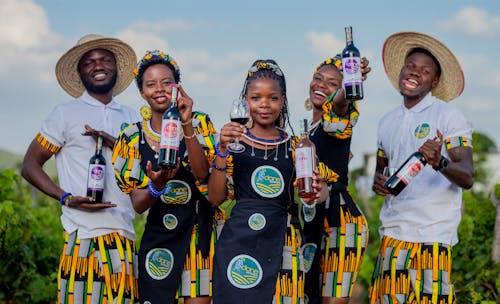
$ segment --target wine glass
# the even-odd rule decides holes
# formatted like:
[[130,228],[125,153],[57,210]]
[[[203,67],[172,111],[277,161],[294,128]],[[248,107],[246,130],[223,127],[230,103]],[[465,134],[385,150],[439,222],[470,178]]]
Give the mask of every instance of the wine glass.
[[[232,122],[236,122],[242,125],[244,125],[248,122],[250,115],[247,101],[243,98],[238,98],[233,101],[230,112],[230,119]],[[234,142],[228,145],[228,150],[234,153],[240,153],[244,151],[245,147],[239,143],[239,139],[237,137]]]

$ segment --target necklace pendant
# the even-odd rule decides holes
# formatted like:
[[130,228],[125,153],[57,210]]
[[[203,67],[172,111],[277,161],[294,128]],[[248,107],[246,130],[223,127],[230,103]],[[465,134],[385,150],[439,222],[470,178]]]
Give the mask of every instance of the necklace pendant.
[[157,152],[154,156],[155,159],[158,159],[159,157],[158,153]]

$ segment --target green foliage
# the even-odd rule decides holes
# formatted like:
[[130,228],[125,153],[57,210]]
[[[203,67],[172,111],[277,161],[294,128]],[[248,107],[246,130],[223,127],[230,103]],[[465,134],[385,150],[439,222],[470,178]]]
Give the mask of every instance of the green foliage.
[[2,259],[0,266],[0,303],[46,303],[55,301],[57,293],[57,274],[58,262],[63,240],[62,235],[62,229],[59,223],[57,204],[44,202],[43,201],[34,208],[30,196],[30,187],[22,183],[19,176],[12,170],[5,170],[0,173],[0,255]]
[[473,151],[475,154],[478,153],[492,153],[497,151],[497,149],[496,145],[491,138],[484,134],[475,132],[472,136],[473,146]]

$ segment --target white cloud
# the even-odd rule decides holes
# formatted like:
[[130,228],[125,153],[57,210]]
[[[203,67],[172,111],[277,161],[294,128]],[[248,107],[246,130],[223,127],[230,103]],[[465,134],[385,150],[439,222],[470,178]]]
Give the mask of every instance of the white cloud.
[[345,46],[345,42],[342,40],[329,33],[325,33],[309,32],[307,35],[307,40],[310,44],[310,47],[313,53],[317,54],[323,57],[330,57],[335,55],[342,50]]
[[479,88],[486,88],[500,93],[500,67],[485,55],[476,53],[472,54],[458,54],[458,58],[464,71],[466,90],[468,86],[476,86]]
[[440,24],[442,28],[449,31],[453,31],[473,36],[484,36],[491,37],[497,35],[500,30],[500,16],[491,15],[488,11],[474,7],[464,7],[454,16],[450,19],[442,22]]

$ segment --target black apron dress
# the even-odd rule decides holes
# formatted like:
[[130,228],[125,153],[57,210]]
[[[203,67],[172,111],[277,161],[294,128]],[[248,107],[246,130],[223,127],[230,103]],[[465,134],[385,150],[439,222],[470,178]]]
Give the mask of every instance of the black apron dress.
[[[213,284],[213,304],[272,303],[279,271],[282,265],[282,257],[289,210],[293,196],[294,167],[291,154],[289,150],[290,142],[286,141],[276,149],[260,150],[244,143],[246,150],[242,153],[233,154],[233,177],[236,203],[231,212],[231,217],[226,222],[216,245],[214,259]],[[268,159],[263,159],[266,154]]]

